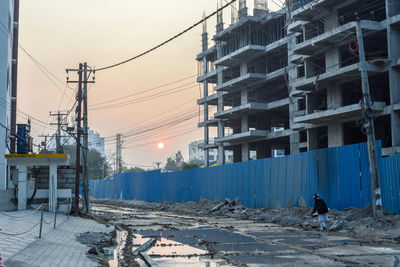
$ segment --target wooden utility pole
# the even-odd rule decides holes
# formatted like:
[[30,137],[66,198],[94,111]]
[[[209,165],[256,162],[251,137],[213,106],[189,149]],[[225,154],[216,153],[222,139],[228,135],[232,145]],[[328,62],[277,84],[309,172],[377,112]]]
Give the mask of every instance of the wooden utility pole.
[[371,101],[367,67],[364,46],[363,35],[359,20],[357,23],[357,36],[359,47],[359,55],[361,67],[362,88],[363,94],[363,105],[365,121],[364,126],[367,136],[368,144],[369,164],[370,168],[371,188],[372,199],[373,215],[375,219],[383,216],[383,212],[381,195],[381,191],[379,182],[378,161],[376,148],[376,144],[374,124],[373,114]]

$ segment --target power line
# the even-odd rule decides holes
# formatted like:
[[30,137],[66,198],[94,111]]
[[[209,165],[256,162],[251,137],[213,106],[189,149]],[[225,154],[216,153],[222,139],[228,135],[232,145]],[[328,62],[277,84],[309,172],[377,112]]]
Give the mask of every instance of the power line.
[[189,27],[181,32],[165,41],[154,47],[140,54],[128,59],[118,63],[108,66],[97,69],[96,71],[100,71],[116,67],[122,65],[139,58],[144,56],[161,47],[176,39],[201,24],[221,11],[232,4],[232,3],[236,2],[236,0],[232,0],[232,1],[220,8],[219,8],[215,11],[198,22]]
[[[121,97],[110,100],[97,103],[90,105],[91,106],[95,106],[109,103],[124,99],[141,94],[158,89],[186,80],[198,76],[196,75],[192,75],[173,82],[168,83],[163,85],[158,86],[150,89],[144,90],[131,94]],[[189,83],[190,84],[193,82]],[[184,84],[187,85],[189,84]]]

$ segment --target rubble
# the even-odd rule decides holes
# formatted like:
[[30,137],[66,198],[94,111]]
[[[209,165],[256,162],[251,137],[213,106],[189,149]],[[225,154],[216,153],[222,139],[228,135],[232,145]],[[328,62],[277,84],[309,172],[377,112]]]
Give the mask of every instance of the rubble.
[[[129,201],[103,200],[96,200],[96,202],[105,204],[110,203],[147,210],[161,210],[183,215],[210,216],[221,216],[246,220],[274,223],[286,226],[292,226],[302,228],[305,230],[314,230],[319,228],[318,218],[310,215],[312,208],[302,207],[280,208],[267,208],[253,209],[247,208],[241,204],[239,197],[232,200],[227,198],[222,201],[213,201],[202,199],[197,202],[192,201],[184,203],[149,203],[141,201]],[[400,243],[400,215],[396,215],[386,212],[384,217],[374,221],[372,214],[372,207],[368,206],[360,209],[350,208],[343,211],[333,210],[329,210],[329,220],[327,223],[327,231],[339,233],[344,235],[355,236],[371,242],[388,241]]]

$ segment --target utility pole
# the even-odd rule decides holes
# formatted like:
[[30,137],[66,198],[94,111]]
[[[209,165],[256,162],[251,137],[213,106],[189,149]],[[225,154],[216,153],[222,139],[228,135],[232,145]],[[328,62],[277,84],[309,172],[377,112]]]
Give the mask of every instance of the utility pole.
[[84,211],[86,214],[90,214],[89,201],[89,188],[88,165],[88,108],[87,103],[88,88],[87,84],[88,80],[88,67],[86,61],[83,65],[83,102],[83,158],[84,162],[83,167],[83,189],[84,193],[83,204]]
[[121,134],[117,134],[116,139],[116,174],[118,174],[122,172],[122,136]]
[[47,142],[47,138],[51,136],[47,135],[40,135],[37,137],[42,138],[44,138],[44,142],[42,142],[42,145],[45,151],[46,150],[47,152],[47,144],[48,146]]
[[62,147],[61,146],[61,136],[62,138],[61,132],[61,128],[62,126],[66,126],[68,125],[67,123],[63,123],[64,119],[62,116],[66,116],[69,115],[65,113],[61,113],[59,110],[57,113],[51,113],[50,111],[50,116],[57,116],[57,123],[51,123],[51,125],[57,125],[56,145],[56,153],[62,153],[63,151]]
[[[68,74],[70,71],[78,73],[79,79],[78,81],[69,81],[69,78],[67,78],[67,83],[78,83],[78,87],[77,100],[78,103],[76,112],[77,114],[77,133],[76,140],[77,144],[76,149],[76,166],[75,197],[75,215],[78,215],[79,205],[79,186],[81,166],[80,162],[81,152],[81,140],[83,134],[83,145],[82,154],[84,162],[83,169],[83,180],[84,184],[83,191],[83,207],[85,213],[89,213],[88,171],[87,164],[88,161],[87,156],[88,143],[87,136],[88,123],[87,114],[87,83],[95,83],[93,75],[93,81],[88,81],[90,75],[95,73],[95,70],[93,70],[87,66],[87,63],[79,63],[79,69],[65,69]],[[82,100],[83,102],[83,113],[84,117],[82,119]],[[81,122],[83,119],[83,130],[81,127]]]
[[367,67],[365,55],[363,36],[362,29],[358,20],[357,22],[357,36],[359,47],[359,55],[361,67],[362,88],[363,94],[363,105],[365,121],[364,126],[363,125],[367,135],[368,145],[369,162],[370,170],[371,186],[372,202],[374,220],[375,218],[383,216],[383,212],[381,195],[381,191],[379,182],[378,161],[377,156],[374,123],[370,92]]

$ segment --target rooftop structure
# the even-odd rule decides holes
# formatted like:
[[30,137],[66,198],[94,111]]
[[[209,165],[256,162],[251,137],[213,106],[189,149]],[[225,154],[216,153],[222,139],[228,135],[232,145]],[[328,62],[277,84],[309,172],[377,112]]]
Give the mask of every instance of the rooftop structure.
[[[363,31],[373,105],[372,111],[375,116],[376,136],[382,143],[385,154],[395,153],[400,147],[400,74],[399,69],[400,21],[400,2],[395,0],[375,0],[367,2],[360,0],[300,0],[288,1],[289,6],[275,12],[270,12],[267,6],[256,0],[254,13],[250,16],[245,1],[240,1],[238,6],[233,7],[232,24],[224,28],[222,12],[218,16],[216,33],[213,38],[215,44],[209,48],[207,26],[203,27],[202,50],[197,59],[201,64],[198,80],[203,86],[203,95],[197,102],[204,107],[204,120],[198,126],[204,128],[204,143],[199,146],[204,149],[204,159],[208,157],[208,150],[218,148],[218,164],[224,164],[225,151],[232,151],[234,162],[249,160],[250,151],[255,151],[257,158],[265,158],[278,154],[273,150],[291,154],[322,148],[365,142],[366,138],[359,122],[363,118],[361,79],[356,30],[357,20]],[[210,142],[210,126],[217,129],[214,143]],[[208,114],[211,106],[217,106],[217,113]]]

